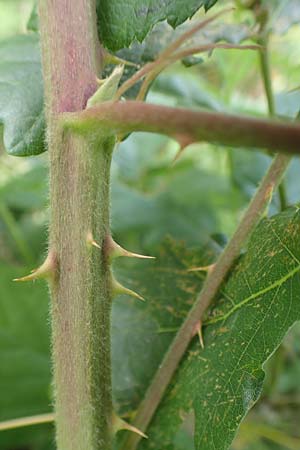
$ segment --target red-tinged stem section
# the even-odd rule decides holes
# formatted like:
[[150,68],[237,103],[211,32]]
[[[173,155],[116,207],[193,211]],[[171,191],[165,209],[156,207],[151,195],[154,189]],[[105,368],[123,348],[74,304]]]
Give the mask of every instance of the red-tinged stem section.
[[[82,110],[97,87],[96,78],[100,73],[100,50],[96,30],[96,9],[95,0],[39,0],[40,27],[47,116],[47,130],[50,164],[50,208],[51,212],[49,249],[55,256],[57,268],[55,278],[51,285],[52,356],[54,376],[56,436],[58,450],[110,450],[112,446],[112,420],[110,338],[110,317],[112,290],[109,263],[103,251],[103,244],[109,231],[109,176],[113,139],[100,139],[77,135],[63,131],[58,123],[58,116],[62,113]],[[90,244],[91,237],[98,243],[98,248]]]
[[236,147],[265,148],[271,151],[299,154],[300,150],[300,126],[292,122],[273,119],[268,119],[203,111],[194,111],[183,108],[177,108],[135,101],[128,101],[124,102],[105,102],[100,107],[96,107],[74,114],[65,114],[60,118],[65,127],[75,130],[82,135],[91,133],[95,135],[110,131],[111,133],[124,134],[135,131],[145,131],[164,134],[175,139],[179,136],[187,138],[191,142],[199,142],[203,141]]
[[[182,358],[186,351],[191,340],[195,335],[195,331],[205,312],[217,293],[225,277],[228,273],[234,261],[238,257],[243,246],[258,222],[265,210],[271,200],[272,194],[278,185],[286,169],[291,158],[286,155],[278,155],[274,159],[260,186],[254,196],[238,227],[230,241],[211,270],[209,271],[201,291],[188,315],[173,341],[160,366],[137,412],[134,424],[138,429],[145,432]],[[128,435],[123,445],[122,450],[135,450],[141,437],[134,435]]]

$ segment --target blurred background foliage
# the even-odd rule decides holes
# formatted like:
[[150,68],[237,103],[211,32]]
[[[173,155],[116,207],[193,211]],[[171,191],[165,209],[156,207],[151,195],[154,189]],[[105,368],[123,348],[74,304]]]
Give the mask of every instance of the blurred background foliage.
[[[174,165],[173,161],[179,147],[175,142],[157,135],[141,133],[132,135],[118,146],[114,154],[112,177],[112,228],[116,240],[126,248],[155,255],[162,241],[169,235],[188,246],[199,246],[212,242],[222,247],[232,233],[241,215],[270,161],[270,157],[265,152],[243,149],[221,148],[215,145],[199,144],[190,146]],[[52,411],[51,372],[49,360],[49,344],[48,295],[43,283],[22,286],[12,283],[12,279],[27,272],[41,262],[47,249],[48,201],[47,154],[23,159],[6,155],[1,143],[0,153],[0,421]],[[218,50],[206,56],[197,64],[189,68],[177,63],[161,75],[152,87],[148,99],[153,102],[240,113],[267,114],[267,106],[260,74],[258,57],[255,52],[247,52]],[[295,326],[266,366],[267,375],[263,396],[242,425],[232,446],[233,450],[270,450],[299,449],[300,391],[300,326]],[[283,116],[297,117],[300,107],[299,73],[300,69],[300,29],[298,24],[300,16],[300,0],[265,2],[272,3],[272,32],[270,44],[272,73],[277,113]],[[46,450],[55,449],[52,425],[44,425],[0,432],[0,450]],[[0,39],[26,32],[34,2],[29,0],[0,0]],[[214,25],[207,33],[227,34],[234,43],[255,32],[254,20],[251,12],[238,9],[221,21],[227,25]],[[298,203],[300,198],[299,170],[300,161],[295,157],[285,179],[287,204]],[[193,450],[190,419],[178,434],[173,449]],[[270,207],[271,215],[281,209],[280,199],[276,193]],[[222,7],[233,2],[222,1]]]

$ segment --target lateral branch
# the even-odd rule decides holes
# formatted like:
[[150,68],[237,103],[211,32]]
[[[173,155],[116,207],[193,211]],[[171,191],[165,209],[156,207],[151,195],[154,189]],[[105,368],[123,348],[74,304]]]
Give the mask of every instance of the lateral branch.
[[120,135],[135,131],[152,132],[166,135],[180,142],[183,138],[190,143],[199,142],[208,142],[222,145],[252,149],[268,149],[268,151],[296,154],[300,154],[300,125],[288,120],[270,119],[205,111],[197,111],[184,108],[177,108],[136,101],[120,101],[116,102],[105,102],[98,106],[92,107],[76,113],[64,113],[62,117],[64,126],[82,134],[107,135],[115,134]]

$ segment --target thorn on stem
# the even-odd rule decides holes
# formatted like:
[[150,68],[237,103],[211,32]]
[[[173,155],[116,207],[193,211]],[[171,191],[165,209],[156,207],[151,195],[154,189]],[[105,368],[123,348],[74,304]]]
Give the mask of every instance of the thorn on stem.
[[175,164],[182,155],[183,151],[190,145],[195,143],[195,139],[194,139],[188,135],[180,134],[172,137],[179,143],[179,149],[175,156],[174,160],[173,161],[173,165]]
[[139,68],[139,65],[131,61],[126,60],[121,58],[106,51],[104,51],[103,60],[104,58],[104,64],[105,66],[110,64],[117,65],[121,64],[137,68]]
[[131,431],[137,434],[146,439],[148,439],[148,436],[143,433],[142,431],[130,424],[125,421],[118,416],[114,413],[113,412],[112,424],[113,428],[113,432],[115,435],[118,431],[122,430],[126,430]]
[[127,295],[131,296],[138,299],[142,301],[145,301],[145,299],[137,293],[130,289],[125,287],[115,279],[113,275],[112,276],[112,286],[113,296],[122,295],[124,294]]
[[131,252],[126,250],[116,243],[110,235],[108,235],[105,240],[105,252],[109,259],[111,260],[118,257],[128,257],[144,259],[155,259],[155,257],[146,255],[143,255]]
[[87,241],[88,245],[93,246],[99,249],[101,249],[101,246],[95,241],[91,232],[88,232],[87,237]]
[[194,330],[193,335],[194,336],[198,335],[200,345],[203,350],[204,348],[204,343],[202,331],[202,322],[203,321],[199,320],[196,325]]
[[39,267],[36,269],[32,270],[30,274],[26,276],[20,278],[16,278],[12,281],[18,282],[33,281],[37,279],[46,279],[50,280],[54,279],[55,274],[56,270],[56,260],[55,256],[53,252],[49,252],[47,257],[43,264]]

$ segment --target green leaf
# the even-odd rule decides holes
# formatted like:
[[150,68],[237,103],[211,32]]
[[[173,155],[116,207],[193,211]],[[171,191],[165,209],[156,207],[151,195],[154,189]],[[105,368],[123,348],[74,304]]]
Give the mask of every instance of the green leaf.
[[281,116],[295,118],[299,115],[300,109],[300,90],[298,89],[288,92],[282,92],[278,94],[275,99],[276,103],[276,112]]
[[[190,28],[194,23],[186,22],[174,29],[166,22],[156,24],[143,41],[142,44],[136,41],[131,44],[130,48],[124,48],[116,52],[116,55],[124,60],[132,62],[139,66],[142,66],[149,62],[154,61],[167,46]],[[215,43],[223,41],[233,44],[238,44],[252,36],[253,32],[246,24],[230,24],[217,21],[216,23],[212,23],[206,28],[200,31],[188,41],[190,47]],[[185,67],[188,67],[205,62],[203,58],[192,56],[185,58],[181,61]],[[138,92],[141,83],[139,82],[124,94],[126,98],[135,98]],[[137,68],[130,66],[126,66],[121,82],[125,81],[136,72]],[[104,75],[106,76],[113,71],[113,65],[108,65],[105,70]],[[187,86],[191,83],[192,76],[187,80],[183,80]],[[199,80],[199,73],[196,78],[194,74],[194,81]],[[166,81],[163,86],[166,87]],[[197,90],[201,89],[200,85]]]
[[97,0],[97,6],[99,30],[100,39],[104,46],[113,51],[116,51],[128,46],[136,40],[142,42],[154,25],[160,21],[167,20],[170,25],[175,28],[193,15],[202,5],[207,10],[215,4],[218,0],[185,0],[183,3],[182,0],[164,0],[160,2],[149,0]]
[[264,0],[264,7],[269,9],[270,18],[269,19],[269,26],[275,33],[282,34],[286,33],[292,25],[299,23],[300,17],[300,7],[299,0],[273,0],[272,5],[268,0]]
[[44,135],[43,88],[38,37],[35,33],[31,35],[20,35],[0,43],[0,121],[4,126],[4,146],[9,154],[17,156],[27,156],[37,154],[45,151]]
[[[233,231],[241,208],[245,206],[245,200],[224,173],[224,151],[220,149],[213,154],[209,148],[201,147],[201,159],[184,159],[185,156],[172,167],[172,161],[178,149],[176,145],[170,150],[170,144],[166,139],[149,134],[135,134],[122,144],[119,151],[114,155],[114,161],[118,164],[119,178],[113,178],[112,189],[112,230],[125,241],[128,237],[128,233],[135,234],[134,239],[148,250],[154,248],[168,235],[179,240],[184,239],[189,245],[207,242],[211,234],[222,232],[228,234]],[[187,158],[191,155],[192,149],[187,149]],[[199,149],[195,146],[195,154],[199,156]],[[204,191],[206,195],[198,195]]]
[[[0,267],[1,279],[0,310],[0,391],[1,404],[0,413],[0,421],[43,413],[51,411],[51,374],[49,356],[50,345],[48,323],[48,297],[47,288],[44,283],[39,282],[34,285],[23,283],[14,283],[11,279],[29,273],[30,269],[22,267],[18,269],[2,263]],[[51,440],[50,427],[45,428],[25,429],[17,431],[13,430],[0,433],[0,449],[23,447]]]
[[211,247],[202,247],[197,250],[193,249],[187,249],[183,243],[176,242],[172,239],[166,239],[155,254],[156,259],[152,261],[137,262],[117,261],[114,268],[117,278],[122,284],[139,293],[146,299],[145,303],[133,300],[127,296],[116,298],[113,303],[113,325],[112,329],[113,349],[113,381],[115,401],[123,413],[130,411],[137,406],[153,376],[176,331],[184,319],[195,297],[201,286],[204,276],[186,270],[191,267],[208,264],[215,259],[216,250]]
[[41,165],[34,165],[27,171],[17,175],[12,174],[7,183],[2,186],[0,185],[0,198],[2,202],[5,202],[8,207],[19,212],[27,211],[41,210],[46,207],[47,204],[48,188],[45,182],[49,170]]
[[300,250],[298,237],[300,232],[300,211],[295,207],[269,219],[264,219],[257,228],[251,238],[247,253],[240,260],[223,289],[223,293],[216,300],[204,324],[204,339],[205,347],[203,351],[195,339],[172,384],[148,432],[149,441],[141,443],[141,449],[159,448],[167,449],[184,417],[193,408],[195,413],[195,450],[223,450],[228,449],[240,423],[250,408],[255,404],[261,392],[264,378],[263,365],[276,349],[289,329],[300,317],[300,305],[299,301],[300,289],[299,277],[300,263]]

